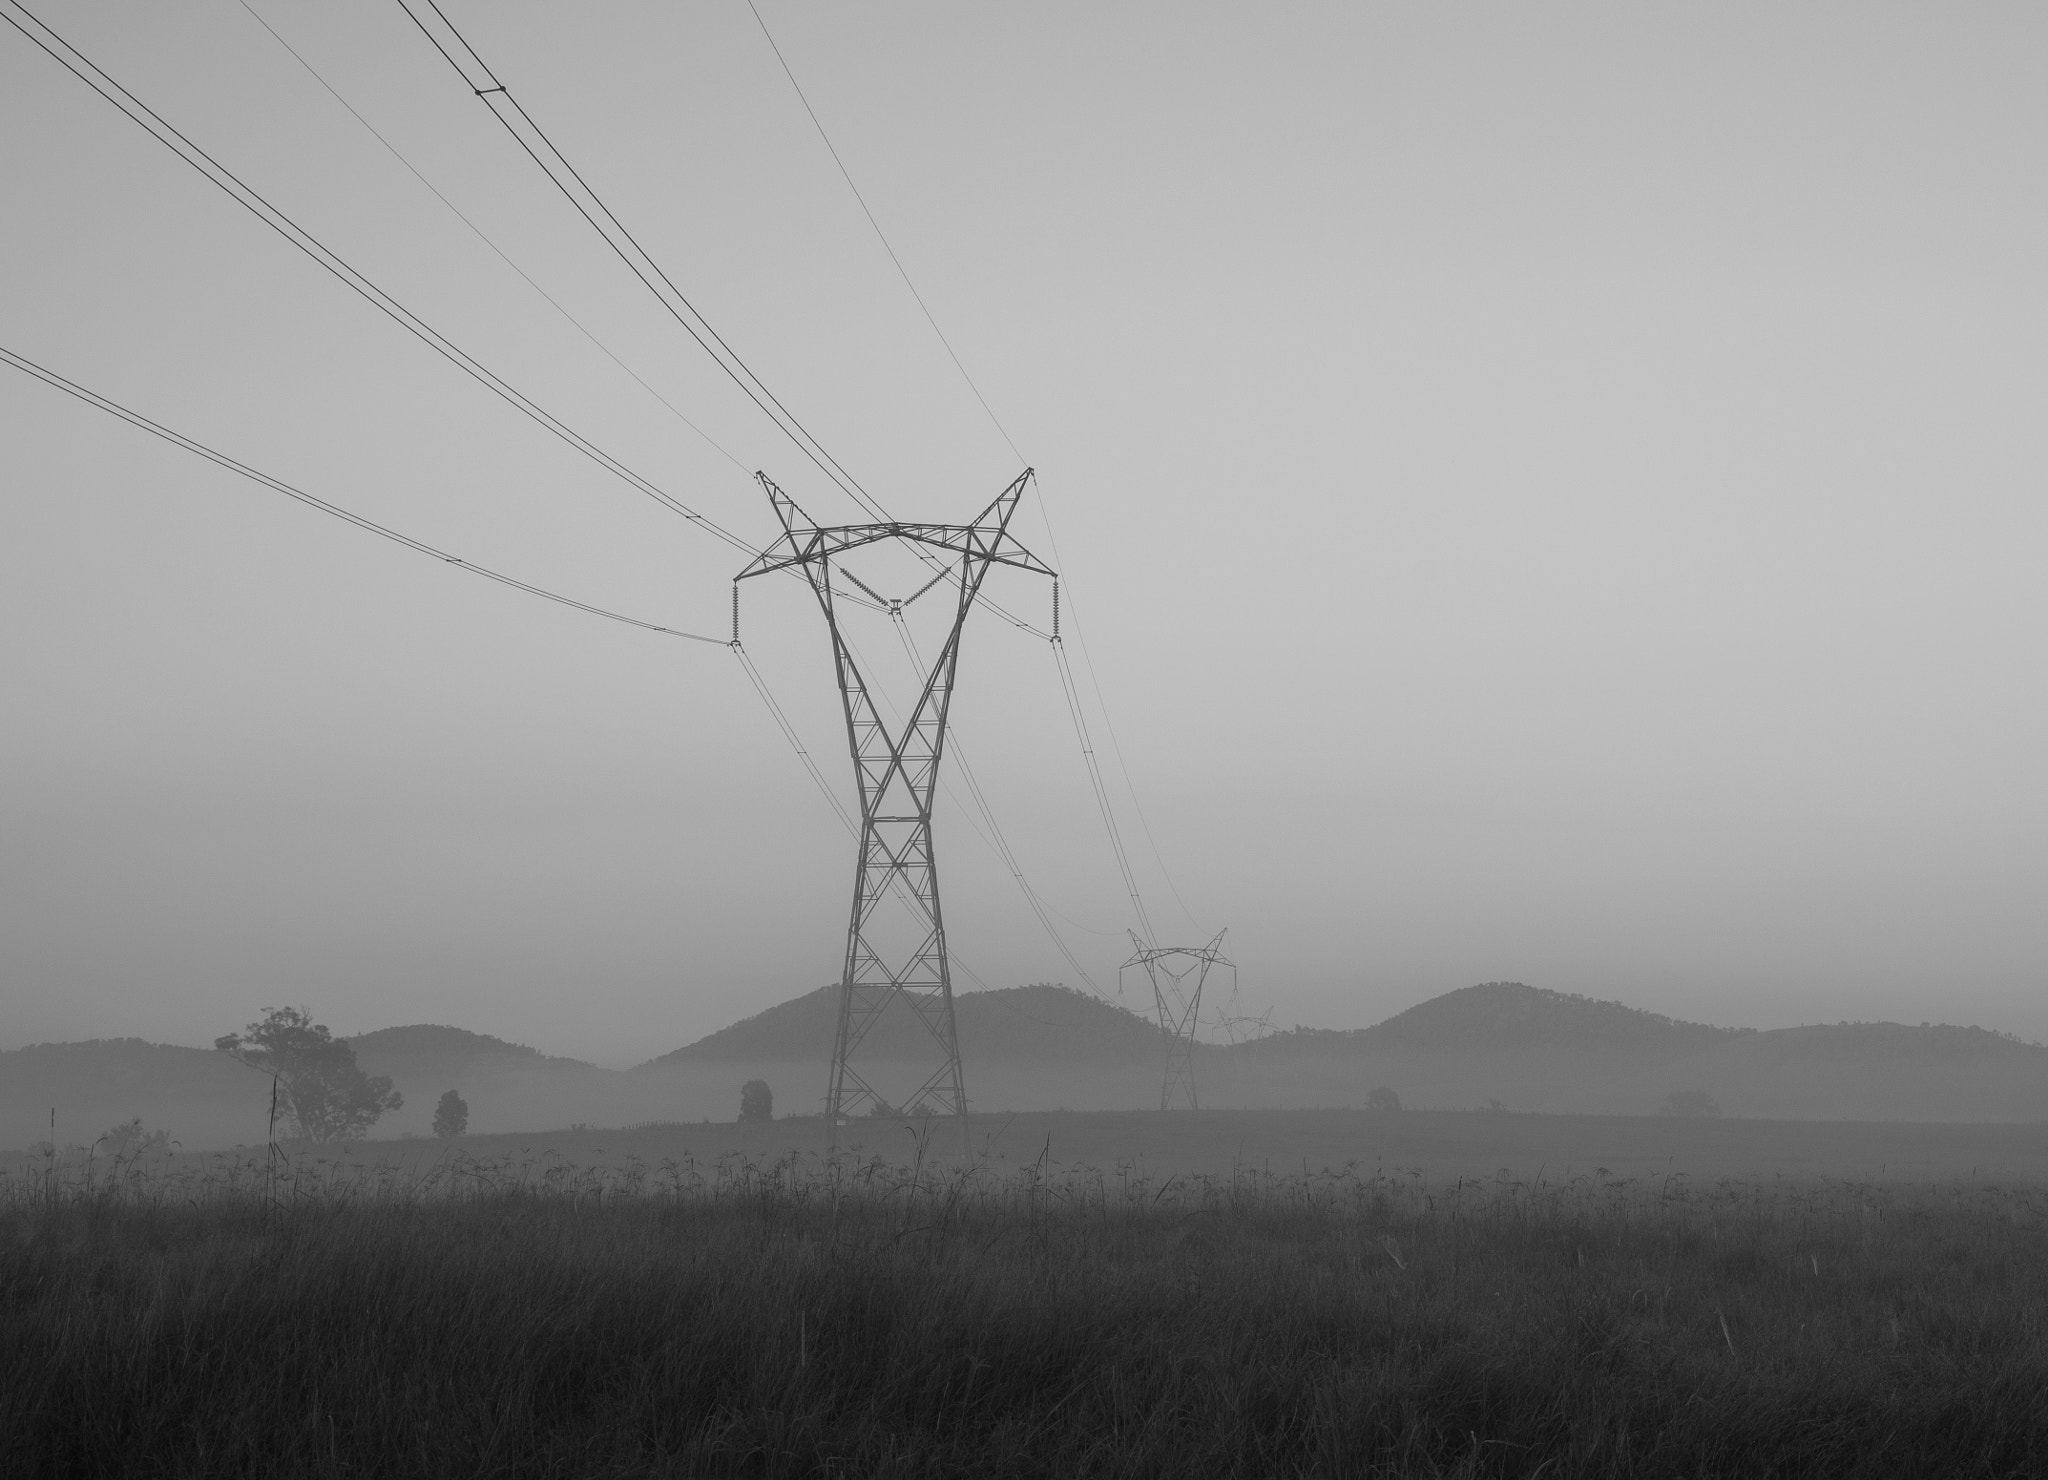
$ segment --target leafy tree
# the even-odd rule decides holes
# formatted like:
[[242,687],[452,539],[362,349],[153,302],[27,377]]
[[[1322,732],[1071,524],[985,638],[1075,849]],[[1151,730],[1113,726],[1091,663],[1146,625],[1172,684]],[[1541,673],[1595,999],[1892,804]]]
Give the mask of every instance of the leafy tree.
[[1368,1111],[1381,1112],[1400,1112],[1403,1106],[1397,1092],[1390,1088],[1382,1086],[1375,1088],[1368,1093],[1365,1104]]
[[739,1121],[744,1122],[768,1122],[772,1117],[773,1091],[764,1080],[754,1079],[745,1083],[741,1090]]
[[468,1106],[455,1089],[451,1088],[440,1097],[433,1118],[433,1129],[436,1136],[446,1139],[458,1137],[466,1132],[468,1117]]
[[1662,1113],[1668,1116],[1683,1118],[1706,1118],[1719,1116],[1721,1112],[1719,1105],[1710,1094],[1702,1090],[1675,1091],[1667,1096]]
[[354,1051],[345,1040],[336,1040],[326,1026],[313,1023],[306,1008],[266,1008],[264,1018],[247,1026],[242,1034],[228,1034],[216,1040],[215,1048],[275,1078],[280,1104],[302,1135],[318,1143],[361,1138],[383,1113],[400,1108],[403,1102],[388,1077],[366,1075],[356,1066]]
[[874,1103],[866,1112],[867,1118],[896,1118],[900,1113],[884,1098],[877,1096]]

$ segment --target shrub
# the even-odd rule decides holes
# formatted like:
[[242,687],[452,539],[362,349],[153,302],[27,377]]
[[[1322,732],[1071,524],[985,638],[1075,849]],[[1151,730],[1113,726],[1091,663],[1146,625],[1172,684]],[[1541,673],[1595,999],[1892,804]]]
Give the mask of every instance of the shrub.
[[106,1154],[121,1160],[145,1156],[168,1156],[172,1148],[167,1131],[161,1129],[151,1132],[144,1129],[142,1119],[138,1116],[110,1129],[101,1136],[96,1144]]
[[436,1136],[446,1139],[462,1136],[466,1131],[468,1120],[468,1106],[455,1089],[451,1088],[444,1092],[437,1104],[433,1119],[433,1130]]
[[747,1082],[741,1087],[739,1118],[741,1122],[767,1122],[772,1119],[773,1096],[771,1088],[764,1080],[755,1079]]

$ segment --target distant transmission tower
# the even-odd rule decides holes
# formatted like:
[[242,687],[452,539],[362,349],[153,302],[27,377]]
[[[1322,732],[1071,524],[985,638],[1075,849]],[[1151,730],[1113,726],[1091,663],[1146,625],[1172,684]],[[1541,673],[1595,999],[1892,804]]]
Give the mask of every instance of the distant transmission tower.
[[1134,956],[1120,967],[1119,986],[1123,971],[1142,966],[1151,984],[1160,1027],[1167,1040],[1166,1062],[1160,1108],[1171,1109],[1178,1095],[1184,1095],[1187,1108],[1199,1108],[1193,1062],[1193,1054],[1203,988],[1212,966],[1229,967],[1235,988],[1236,966],[1219,953],[1225,930],[1204,947],[1175,946],[1149,947],[1133,932]]
[[[932,839],[932,809],[964,624],[992,564],[1057,575],[1006,532],[1032,471],[1028,468],[968,526],[900,522],[819,527],[764,474],[756,474],[786,532],[734,580],[795,567],[803,571],[819,603],[831,638],[860,802],[859,851],[841,982],[838,1022],[825,1107],[834,1144],[841,1120],[860,1108],[889,1104],[849,1062],[863,1038],[900,994],[936,1042],[944,1061],[904,1100],[905,1111],[956,1115],[965,1138],[967,1109]],[[959,585],[950,631],[900,732],[886,724],[843,636],[835,601],[834,561],[846,552],[887,540],[928,547],[949,557],[930,581],[904,600],[884,599],[848,571],[837,571],[893,615],[950,578]],[[884,899],[893,893],[903,910],[881,914]]]

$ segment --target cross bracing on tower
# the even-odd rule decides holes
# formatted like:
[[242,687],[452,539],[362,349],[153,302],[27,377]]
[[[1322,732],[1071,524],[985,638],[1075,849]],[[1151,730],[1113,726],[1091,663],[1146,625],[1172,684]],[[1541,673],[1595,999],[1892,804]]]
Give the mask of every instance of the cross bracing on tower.
[[1188,1109],[1199,1108],[1193,1060],[1203,990],[1210,970],[1220,965],[1231,970],[1234,994],[1237,968],[1219,951],[1226,931],[1221,931],[1205,946],[1149,946],[1134,932],[1130,935],[1136,951],[1119,972],[1141,966],[1152,986],[1157,1018],[1166,1051],[1160,1109],[1171,1109],[1177,1100],[1184,1100]]
[[[858,1049],[890,1007],[906,1005],[933,1043],[932,1068],[898,1095],[901,1109],[955,1115],[965,1136],[968,1104],[958,1044],[949,958],[932,831],[932,815],[965,622],[993,565],[1004,565],[1051,577],[1056,574],[1008,532],[1030,472],[1028,468],[967,526],[893,521],[862,525],[818,526],[766,474],[757,475],[784,532],[734,580],[795,568],[810,583],[830,636],[861,814],[855,876],[841,977],[839,1009],[826,1098],[826,1120],[835,1135],[842,1118],[860,1111],[896,1108],[859,1061]],[[957,586],[948,630],[906,720],[887,721],[840,621],[841,578],[881,603],[892,617],[945,582]],[[889,541],[945,553],[941,571],[902,598],[888,598],[840,562],[847,553]]]

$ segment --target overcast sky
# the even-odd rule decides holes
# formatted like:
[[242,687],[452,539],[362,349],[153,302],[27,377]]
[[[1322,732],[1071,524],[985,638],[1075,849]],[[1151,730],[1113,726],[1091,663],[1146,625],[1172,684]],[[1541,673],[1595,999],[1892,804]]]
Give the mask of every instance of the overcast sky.
[[[1016,532],[1061,569],[1095,733],[1157,932],[1200,940],[1227,926],[1246,1002],[1286,1023],[1360,1027],[1449,988],[1506,978],[1729,1025],[1877,1018],[1972,1022],[2046,1039],[2048,382],[2048,97],[2039,6],[860,6],[764,0],[761,12],[922,295],[1040,481]],[[0,367],[0,1046],[117,1034],[201,1044],[286,1001],[346,1032],[438,1020],[613,1064],[636,1062],[838,975],[852,845],[727,651],[627,629],[506,591],[323,518]],[[741,555],[581,460],[351,295],[10,29],[0,30],[0,344],[312,492],[473,560],[655,622],[720,635]],[[234,0],[33,4],[38,14],[146,102],[427,320],[630,465],[755,542],[777,532],[749,473],[763,467],[824,521],[861,518],[653,305],[392,3],[249,3],[582,328],[524,283]],[[448,14],[727,340],[894,514],[964,521],[1020,471],[876,241],[745,5],[455,3]],[[1082,963],[1112,996],[1132,921],[1046,644],[978,617],[966,641],[956,731],[1010,843]],[[948,798],[938,844],[954,950],[989,985],[1075,978],[992,851]],[[745,590],[746,645],[835,786],[851,790],[822,622],[802,586],[769,579]],[[1004,574],[998,599],[1043,624],[1046,583]],[[700,427],[695,432],[591,343],[585,328]],[[885,625],[855,637],[902,686]]]

